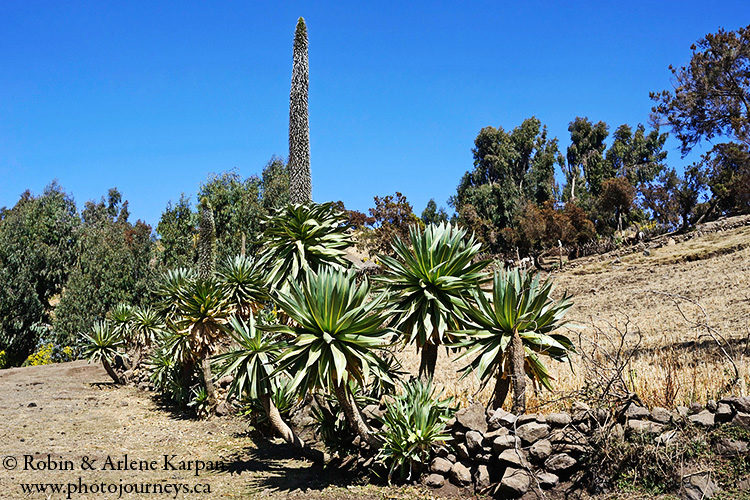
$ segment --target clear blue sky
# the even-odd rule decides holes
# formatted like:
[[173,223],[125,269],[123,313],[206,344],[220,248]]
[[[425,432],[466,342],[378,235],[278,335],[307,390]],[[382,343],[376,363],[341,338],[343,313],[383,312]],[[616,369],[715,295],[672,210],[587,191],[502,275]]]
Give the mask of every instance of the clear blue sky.
[[[602,2],[168,2],[146,1],[49,2],[3,0],[0,4],[0,206],[11,206],[26,188],[38,193],[54,178],[81,204],[117,186],[129,201],[132,215],[155,225],[168,200],[176,200],[182,192],[193,195],[209,173],[236,169],[244,176],[259,172],[273,154],[286,156],[288,108],[293,32],[298,15],[307,19],[310,44],[310,122],[314,200],[343,200],[349,208],[364,210],[372,205],[372,197],[402,190],[419,214],[431,196],[444,205],[464,172],[472,166],[472,141],[483,126],[513,127],[535,114],[567,148],[567,125],[577,114],[616,125],[646,123],[651,104],[647,93],[670,86],[669,64],[681,65],[688,61],[692,42],[722,26],[732,30],[750,21],[750,1]],[[672,140],[668,161],[677,168],[685,164]]]

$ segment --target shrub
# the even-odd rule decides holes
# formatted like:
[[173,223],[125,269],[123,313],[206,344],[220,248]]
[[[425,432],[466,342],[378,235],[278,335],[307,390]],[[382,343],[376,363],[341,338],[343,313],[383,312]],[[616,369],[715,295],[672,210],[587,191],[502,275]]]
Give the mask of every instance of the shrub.
[[428,464],[434,448],[451,437],[446,431],[446,423],[453,415],[457,407],[453,407],[453,398],[442,398],[442,391],[437,392],[429,379],[426,383],[417,378],[403,384],[403,393],[396,396],[386,404],[386,411],[382,419],[384,426],[381,433],[383,444],[378,456],[389,466],[389,483],[395,471],[402,479],[411,480],[417,478]]
[[7,356],[5,351],[4,350],[0,350],[0,369],[2,369],[6,367],[7,365]]
[[28,357],[24,363],[24,366],[36,366],[52,364],[53,362],[53,358],[54,344],[50,342],[43,345],[35,352]]

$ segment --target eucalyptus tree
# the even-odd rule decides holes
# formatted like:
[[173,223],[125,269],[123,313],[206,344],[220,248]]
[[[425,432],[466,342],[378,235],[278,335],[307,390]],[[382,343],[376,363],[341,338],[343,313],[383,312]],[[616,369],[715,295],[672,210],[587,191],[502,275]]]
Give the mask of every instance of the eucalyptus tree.
[[564,324],[563,317],[572,303],[566,295],[557,301],[550,297],[554,284],[549,280],[540,281],[539,275],[533,275],[516,269],[507,273],[503,270],[494,272],[492,293],[488,294],[478,287],[473,290],[471,302],[465,302],[463,308],[469,320],[469,327],[456,333],[466,337],[458,344],[469,349],[460,356],[474,358],[463,370],[464,376],[473,372],[478,376],[484,386],[494,378],[495,384],[492,407],[500,408],[513,385],[513,398],[512,411],[517,414],[524,413],[526,408],[526,375],[535,384],[539,383],[547,389],[551,389],[551,377],[540,359],[541,354],[559,361],[567,361],[569,353],[576,352],[572,343],[566,336],[554,332]]
[[652,109],[652,118],[655,122],[668,125],[680,141],[683,157],[702,141],[716,142],[715,137],[731,138],[743,144],[746,148],[750,147],[750,25],[731,31],[720,29],[715,33],[708,34],[691,46],[691,58],[687,65],[680,67],[669,67],[673,77],[673,89],[650,93],[650,97],[656,103]]
[[289,116],[289,159],[290,199],[291,203],[308,203],[312,201],[312,190],[310,166],[310,149],[308,111],[308,96],[309,78],[307,30],[304,19],[300,17],[296,26],[293,50],[293,60]]
[[394,257],[379,256],[384,268],[384,274],[375,278],[388,289],[395,312],[390,325],[402,333],[407,344],[414,343],[421,352],[420,375],[430,377],[434,374],[440,344],[451,343],[455,340],[450,332],[460,328],[463,314],[461,310],[462,296],[488,278],[483,271],[489,260],[475,260],[482,246],[473,236],[467,237],[466,231],[450,224],[437,225],[431,224],[423,230],[413,225],[409,232],[409,244],[398,238],[393,243]]

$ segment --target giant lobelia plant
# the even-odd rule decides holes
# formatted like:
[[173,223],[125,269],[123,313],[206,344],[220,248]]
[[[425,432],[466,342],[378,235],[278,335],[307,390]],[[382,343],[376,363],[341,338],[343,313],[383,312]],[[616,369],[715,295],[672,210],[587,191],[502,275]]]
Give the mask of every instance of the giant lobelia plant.
[[393,243],[394,257],[380,256],[384,269],[383,275],[375,278],[390,291],[391,303],[396,312],[390,324],[402,333],[406,343],[414,343],[421,352],[420,376],[433,377],[440,345],[455,342],[451,332],[461,327],[462,309],[462,297],[488,278],[484,270],[489,261],[476,259],[482,245],[472,237],[467,237],[466,231],[450,224],[432,224],[422,230],[415,226],[410,227],[409,244],[397,238]]
[[281,387],[283,374],[275,373],[277,361],[286,344],[278,335],[270,334],[257,329],[254,316],[250,314],[247,322],[235,316],[231,317],[229,335],[234,341],[235,348],[214,358],[221,364],[220,376],[233,375],[233,380],[228,391],[238,399],[245,397],[260,401],[271,426],[285,441],[299,448],[304,447],[304,443],[283,420],[279,411],[273,400],[273,396]]
[[352,246],[352,238],[346,231],[347,216],[332,203],[318,204],[313,203],[304,205],[300,204],[289,205],[278,210],[264,220],[263,246],[258,265],[266,269],[268,282],[271,289],[285,288],[288,282],[301,279],[307,271],[316,272],[324,266],[343,268],[350,264],[344,258],[346,248]]
[[496,271],[493,278],[493,288],[490,296],[477,286],[472,293],[473,302],[465,304],[463,308],[470,322],[470,327],[457,333],[465,336],[458,345],[469,349],[460,356],[474,358],[463,370],[465,376],[469,373],[476,373],[484,386],[495,377],[493,408],[500,408],[513,385],[513,398],[512,411],[518,415],[526,411],[525,389],[527,376],[535,383],[551,390],[551,377],[539,356],[547,356],[558,361],[568,361],[570,352],[575,352],[574,344],[565,336],[555,332],[564,324],[563,317],[572,303],[567,295],[557,300],[552,298],[553,284],[549,279],[541,280],[539,276],[516,269],[511,271]]
[[289,346],[279,358],[277,372],[286,371],[292,376],[291,387],[305,392],[316,389],[332,390],[350,425],[365,442],[375,445],[379,442],[361,415],[350,388],[350,383],[355,382],[364,388],[371,376],[389,377],[381,370],[382,362],[375,354],[375,350],[385,347],[395,333],[392,329],[382,326],[387,314],[383,307],[386,297],[382,295],[372,298],[368,297],[370,287],[366,278],[359,286],[354,272],[325,267],[317,272],[309,271],[301,283],[291,282],[288,290],[278,292],[276,302],[293,321],[292,325],[260,326],[265,330],[282,333],[290,336]]

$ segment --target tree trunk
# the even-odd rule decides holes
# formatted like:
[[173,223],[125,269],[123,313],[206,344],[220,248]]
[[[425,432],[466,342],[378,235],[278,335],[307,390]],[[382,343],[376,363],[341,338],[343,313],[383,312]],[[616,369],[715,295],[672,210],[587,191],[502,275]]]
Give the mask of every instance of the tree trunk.
[[505,401],[509,392],[510,388],[511,378],[505,373],[499,373],[497,377],[494,391],[493,408],[497,409],[501,408]]
[[272,428],[288,443],[298,448],[304,448],[304,443],[283,420],[277,408],[271,399],[270,395],[266,394],[266,395],[261,396],[261,400]]
[[575,200],[576,175],[577,173],[576,171],[573,176],[572,174],[571,181],[571,182],[570,202],[574,202]]
[[112,379],[116,384],[121,385],[124,383],[121,377],[119,376],[106,359],[102,358],[102,364],[104,368],[107,373]]
[[432,379],[435,370],[439,347],[438,345],[428,341],[422,348],[419,371],[419,375],[423,380]]
[[525,390],[526,384],[524,366],[525,355],[522,341],[517,331],[514,331],[511,343],[510,355],[511,357],[511,376],[513,387],[513,398],[512,413],[517,415],[524,414],[526,410],[526,405]]
[[356,405],[352,400],[351,396],[345,382],[340,383],[336,383],[334,388],[337,399],[341,407],[344,411],[346,419],[350,426],[354,429],[363,441],[376,448],[380,446],[380,441],[374,436],[366,423],[363,419]]
[[212,376],[210,359],[208,355],[205,355],[201,361],[201,365],[205,386],[209,401],[213,405],[215,402],[215,388],[213,382]]

